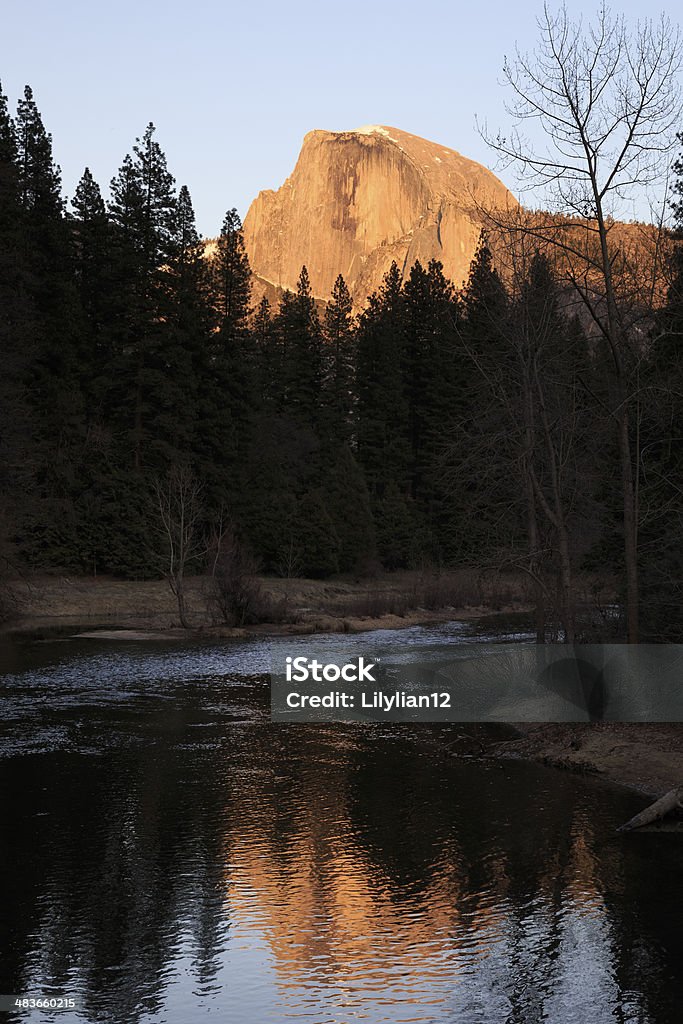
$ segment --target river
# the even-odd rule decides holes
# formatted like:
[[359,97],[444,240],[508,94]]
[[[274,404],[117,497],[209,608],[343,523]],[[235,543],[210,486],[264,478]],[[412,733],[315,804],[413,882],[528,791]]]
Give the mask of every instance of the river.
[[[448,744],[456,726],[270,723],[266,640],[211,642],[129,642],[54,638],[46,642],[5,642],[0,651],[2,722],[0,729],[1,994],[75,997],[75,1009],[9,1012],[7,1021],[110,1022],[114,1024],[185,1024],[212,1020],[237,1024],[643,1024],[678,1024],[683,1017],[680,837],[671,834],[615,835],[614,828],[642,806],[642,798],[602,782],[518,762],[452,756]],[[461,626],[383,633],[385,643],[472,640]]]

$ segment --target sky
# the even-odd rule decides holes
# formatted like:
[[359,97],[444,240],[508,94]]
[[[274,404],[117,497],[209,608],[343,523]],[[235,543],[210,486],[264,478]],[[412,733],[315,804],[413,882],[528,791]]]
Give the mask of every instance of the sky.
[[[501,72],[505,55],[514,55],[515,45],[533,50],[542,3],[461,0],[347,0],[343,3],[303,0],[180,3],[176,0],[120,0],[116,3],[38,0],[30,4],[6,0],[0,44],[0,82],[13,110],[26,82],[31,85],[62,171],[65,195],[71,196],[86,164],[105,191],[123,158],[151,120],[178,184],[187,184],[192,195],[199,229],[206,238],[218,233],[225,211],[235,206],[243,217],[259,190],[279,187],[293,168],[305,133],[313,129],[346,130],[369,124],[391,125],[441,143],[495,169],[495,158],[478,133],[477,119],[495,129],[508,126]],[[633,19],[662,11],[676,23],[676,6],[669,1],[646,12],[643,4],[630,1],[612,9]],[[569,2],[570,15],[593,15],[597,4]],[[513,191],[515,183],[509,172],[499,174]]]

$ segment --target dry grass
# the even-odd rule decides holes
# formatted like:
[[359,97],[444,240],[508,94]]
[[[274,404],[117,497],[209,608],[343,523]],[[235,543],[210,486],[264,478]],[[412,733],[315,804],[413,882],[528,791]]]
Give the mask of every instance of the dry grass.
[[329,597],[321,603],[323,610],[331,615],[359,618],[378,618],[388,615],[403,617],[412,611],[448,611],[461,612],[466,610],[495,611],[512,608],[527,603],[527,595],[521,581],[502,582],[498,579],[487,578],[470,569],[455,572],[434,574],[426,573],[401,573],[386,575],[379,580],[355,584],[352,592]]
[[[455,614],[475,610],[483,612],[518,609],[528,601],[523,581],[489,574],[485,576],[469,569],[448,573],[403,572],[379,575],[371,579],[342,579],[326,580],[255,578],[257,595],[252,621],[275,623],[313,622],[318,618],[372,620],[388,616],[403,617],[416,612],[421,613],[451,611]],[[20,626],[45,625],[117,625],[122,627],[165,629],[179,626],[177,605],[166,581],[127,581],[99,578],[42,576],[14,584],[22,610]],[[216,622],[216,611],[209,599],[210,581],[204,576],[186,580],[186,602],[190,621],[196,628],[211,626]]]

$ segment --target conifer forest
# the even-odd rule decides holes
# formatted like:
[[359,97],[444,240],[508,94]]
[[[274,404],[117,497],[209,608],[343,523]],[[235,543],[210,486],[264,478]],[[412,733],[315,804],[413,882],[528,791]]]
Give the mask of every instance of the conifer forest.
[[[6,97],[0,97],[0,396],[1,577],[33,572],[159,578],[176,534],[181,537],[185,572],[202,574],[230,540],[260,573],[324,578],[342,573],[367,574],[413,567],[495,566],[524,574],[536,601],[538,631],[559,621],[566,637],[575,637],[577,579],[610,579],[618,599],[626,592],[623,486],[624,452],[633,472],[637,534],[639,637],[659,641],[683,640],[683,458],[683,259],[675,231],[683,229],[683,161],[674,164],[673,230],[661,230],[662,273],[648,303],[628,287],[630,269],[614,263],[622,336],[618,379],[598,325],[577,305],[560,259],[528,234],[522,246],[505,245],[503,230],[485,225],[464,289],[445,279],[440,262],[392,269],[362,307],[355,306],[341,273],[326,303],[313,296],[304,265],[295,291],[256,301],[238,213],[229,209],[215,240],[202,240],[197,233],[190,190],[174,180],[152,123],[134,143],[104,191],[86,167],[73,196],[65,198],[49,134],[29,87],[13,113]],[[614,615],[615,636],[625,635],[624,616]]]

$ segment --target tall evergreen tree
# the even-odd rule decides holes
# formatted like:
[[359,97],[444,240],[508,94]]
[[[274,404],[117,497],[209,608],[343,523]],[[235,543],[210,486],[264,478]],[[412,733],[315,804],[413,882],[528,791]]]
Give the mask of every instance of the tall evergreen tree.
[[[83,311],[87,319],[88,349],[91,357],[88,361],[87,371],[90,382],[104,370],[108,370],[111,354],[107,342],[109,314],[109,298],[112,286],[111,273],[111,231],[105,205],[100,190],[89,169],[86,167],[76,189],[72,203],[71,238],[73,266]],[[100,398],[92,395],[93,404]]]
[[281,382],[282,368],[276,330],[270,304],[266,296],[263,296],[255,310],[252,327],[256,373],[255,388],[261,399],[258,410],[263,411],[267,408],[269,415],[277,407],[281,393]]
[[363,570],[373,566],[376,561],[376,539],[370,499],[363,473],[347,443],[333,447],[327,444],[329,453],[324,462],[321,476],[326,508],[338,540],[338,568],[341,572]]
[[486,233],[482,232],[470,269],[468,280],[463,297],[463,310],[465,319],[467,340],[471,347],[474,355],[486,357],[489,362],[496,359],[500,354],[506,355],[505,342],[505,324],[508,305],[508,296],[504,285],[494,264]]
[[40,466],[36,474],[37,500],[29,531],[31,556],[44,562],[47,549],[57,562],[72,567],[77,563],[77,476],[85,433],[84,405],[81,384],[81,362],[84,327],[72,273],[69,236],[60,189],[60,172],[53,159],[51,137],[46,131],[29,86],[17,106],[16,132],[21,260],[32,321],[30,333],[31,363],[27,384],[31,402],[35,444]]
[[7,97],[2,91],[2,86],[0,82],[0,182],[2,186],[0,193],[0,212],[3,216],[2,227],[6,226],[8,218],[9,203],[18,204],[18,181],[16,127],[9,113]]
[[15,555],[12,543],[32,495],[32,475],[35,470],[34,454],[31,439],[31,410],[27,391],[28,375],[28,361],[32,352],[34,323],[26,279],[25,247],[22,242],[18,159],[15,126],[8,109],[7,100],[0,86],[0,311],[0,358],[2,365],[0,376],[0,490],[4,496],[3,507],[0,517],[0,576],[4,575]]
[[250,267],[244,244],[242,225],[236,209],[232,208],[226,213],[217,242],[212,261],[213,279],[213,297],[217,327],[227,336],[238,339],[245,333],[250,309],[251,293]]
[[[106,355],[106,370],[95,380],[101,413],[99,425],[102,446],[100,466],[107,458],[106,480],[98,477],[97,488],[104,522],[120,509],[118,529],[100,531],[103,543],[97,554],[97,564],[106,570],[139,576],[153,571],[146,542],[150,523],[146,510],[150,474],[161,476],[180,459],[186,459],[185,438],[182,431],[187,365],[176,359],[178,352],[175,310],[176,206],[174,183],[151,123],[111,181],[103,269],[108,285],[103,299],[101,345]],[[93,183],[85,177],[78,198],[76,232],[83,230],[78,222],[84,218],[89,223],[85,232],[103,242],[101,211]]]
[[99,186],[91,174],[90,169],[86,167],[76,189],[72,203],[77,218],[83,226],[100,223],[106,219],[106,210]]
[[341,543],[328,510],[327,496],[320,488],[303,495],[298,504],[292,522],[292,543],[304,575],[316,578],[323,578],[339,572],[339,555]]
[[186,466],[195,463],[199,439],[204,429],[201,403],[207,382],[203,374],[211,332],[211,318],[206,292],[206,270],[201,243],[196,229],[194,210],[188,188],[183,185],[179,191],[169,242],[169,256],[163,281],[165,314],[163,347],[159,354],[160,381],[157,390],[157,409],[155,422],[158,446],[163,446],[164,461],[175,466]]
[[405,331],[405,312],[400,272],[393,262],[378,292],[373,294],[359,320],[357,358],[358,406],[358,450],[372,499],[381,498],[389,483],[394,483],[400,492],[407,492],[409,485],[410,444],[408,434],[408,414],[405,387],[406,346]]
[[244,494],[240,477],[252,436],[254,411],[256,403],[254,353],[249,323],[251,295],[251,274],[243,237],[242,225],[236,210],[232,209],[226,213],[211,261],[209,273],[213,331],[206,352],[207,358],[202,385],[203,404],[201,448],[202,454],[202,473],[207,490],[207,502],[215,509],[228,507],[232,516],[240,516],[240,507]]
[[112,512],[105,498],[116,470],[116,453],[110,430],[112,411],[108,399],[114,370],[111,331],[113,288],[111,261],[111,228],[99,186],[86,166],[71,203],[74,212],[69,219],[72,268],[83,320],[83,335],[79,363],[81,388],[84,404],[85,436],[77,478],[78,494],[77,505],[79,561],[92,572],[107,568],[106,553],[112,534]]
[[[509,491],[499,469],[509,463],[502,449],[507,445],[508,428],[501,421],[501,389],[511,379],[512,351],[509,342],[509,297],[494,264],[486,237],[483,233],[471,265],[467,284],[462,295],[461,314],[456,347],[456,360],[468,367],[469,386],[463,388],[459,411],[451,426],[448,474],[452,482],[451,491],[452,511],[457,520],[467,521],[469,527],[461,532],[461,556],[480,556],[508,543],[506,531],[510,521],[503,510]],[[500,459],[490,461],[491,443],[498,439]]]
[[355,337],[353,319],[353,302],[343,277],[339,275],[336,279],[331,298],[326,307],[323,322],[324,352],[324,430],[332,437],[341,442],[350,442],[354,433],[355,397]]
[[[301,273],[297,293],[285,292],[276,315],[271,321],[268,304],[264,303],[259,307],[252,331],[254,350],[261,364],[261,382],[252,402],[258,413],[254,418],[254,434],[245,460],[248,469],[244,491],[248,498],[245,521],[253,546],[264,552],[269,565],[277,571],[289,572],[293,564],[300,565],[302,518],[296,511],[306,495],[318,494],[310,507],[319,508],[322,461],[320,455],[321,364],[321,334],[319,321],[305,267]],[[326,505],[325,516],[330,517]]]
[[400,273],[397,264],[393,263],[378,292],[372,295],[359,320],[357,350],[358,425],[357,429],[358,459],[364,473],[372,504],[380,557],[385,565],[392,568],[408,565],[410,560],[410,530],[401,533],[400,543],[388,545],[393,522],[413,523],[411,484],[411,452],[407,388],[407,348],[405,328],[405,304]]
[[25,86],[23,99],[18,102],[16,122],[16,135],[20,188],[20,201],[24,210],[30,212],[32,221],[35,225],[53,223],[63,213],[63,201],[61,195],[61,177],[60,170],[53,160],[51,135],[46,132],[30,86]]
[[133,156],[127,155],[119,171],[111,183],[110,217],[118,225],[128,242],[138,253],[142,260],[144,271],[150,274],[160,271],[168,257],[172,253],[176,212],[175,181],[167,166],[166,158],[154,136],[157,129],[150,121],[142,138],[138,138],[133,148]]
[[159,388],[164,389],[164,348],[165,326],[168,316],[170,263],[173,259],[176,204],[173,176],[168,170],[165,156],[154,138],[155,128],[150,122],[141,140],[137,138],[132,155],[126,156],[118,173],[112,180],[109,213],[114,229],[114,253],[116,284],[119,307],[115,325],[120,407],[120,426],[127,439],[134,469],[139,472],[146,465],[161,470],[168,458],[168,439],[160,435],[155,426]]
[[438,261],[431,261],[426,271],[418,261],[413,267],[404,288],[406,352],[406,394],[411,449],[410,488],[422,526],[424,555],[439,560],[451,557],[458,549],[458,534],[462,532],[463,524],[456,519],[448,490],[444,485],[441,458],[443,439],[449,435],[452,426],[462,415],[467,398],[470,369],[457,348],[457,340],[460,327],[460,310],[453,286],[444,278],[442,266]]
[[295,294],[285,294],[279,308],[277,319],[277,327],[281,351],[284,398],[288,415],[315,430],[319,428],[322,385],[322,335],[315,300],[312,294],[307,268],[303,266],[299,277]]

